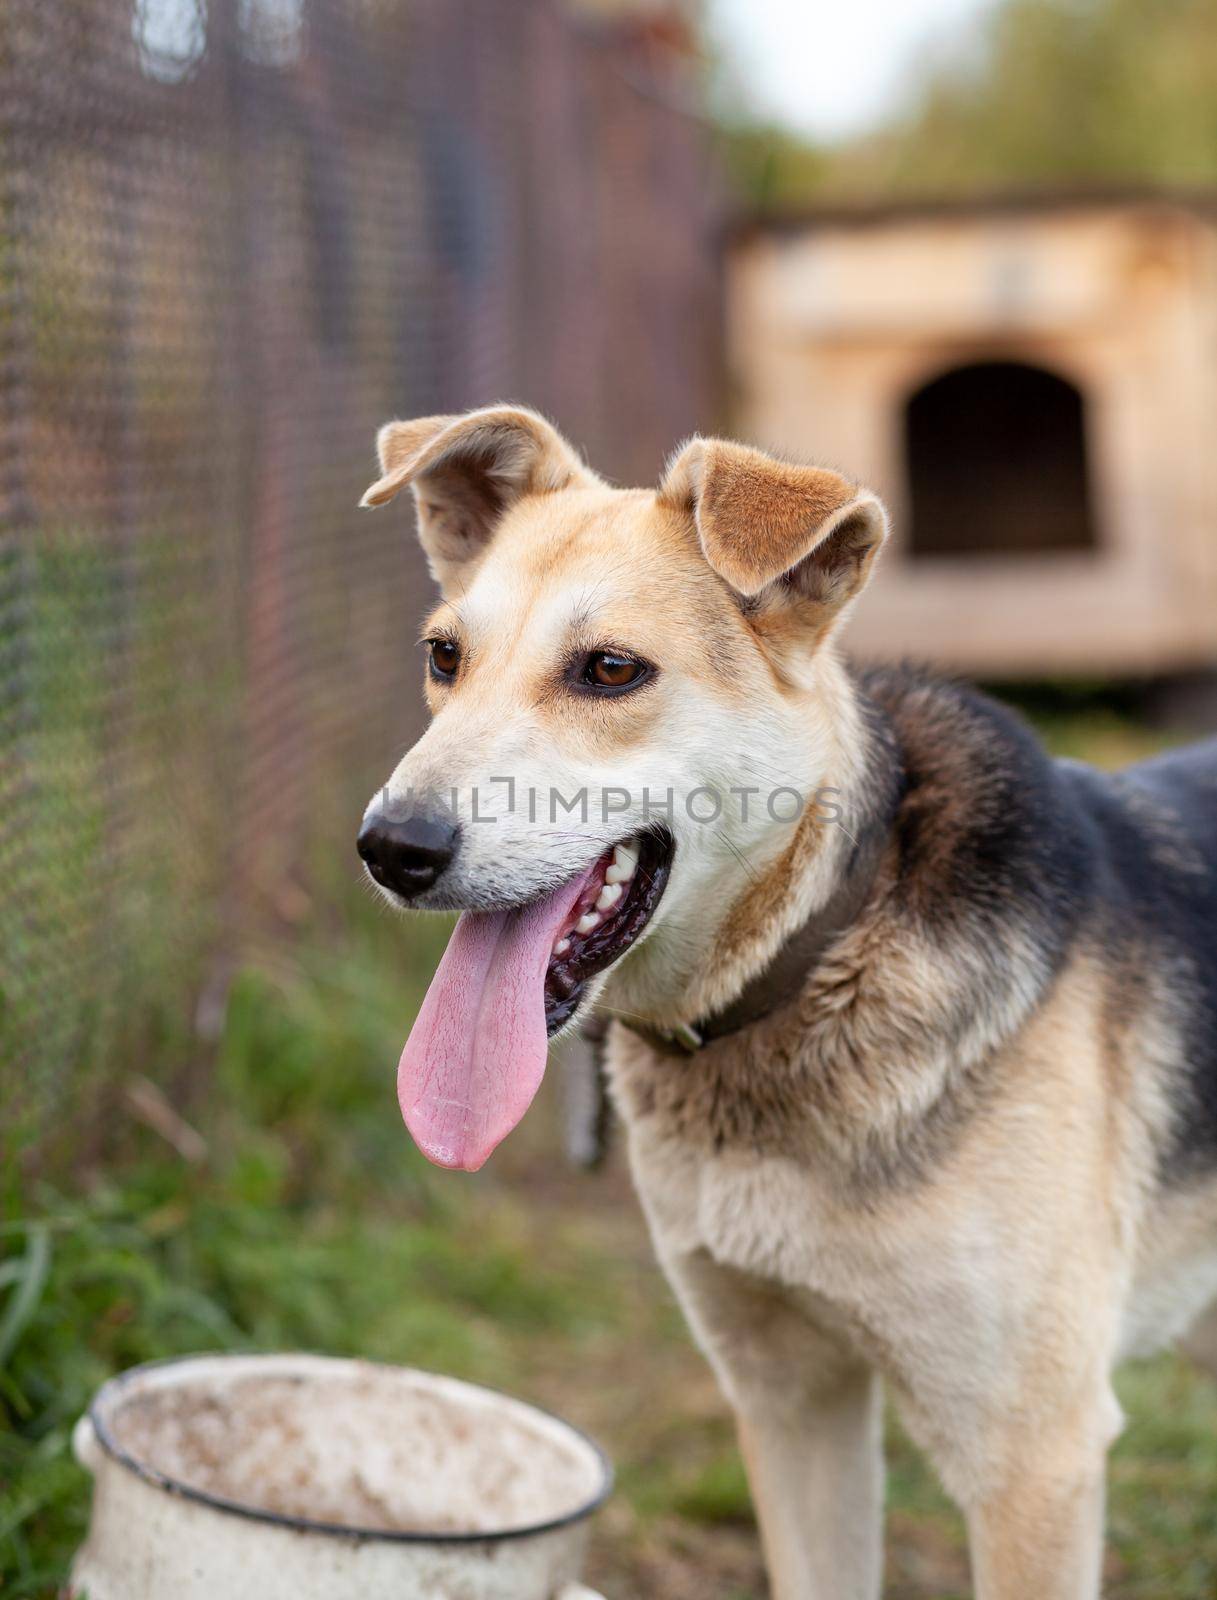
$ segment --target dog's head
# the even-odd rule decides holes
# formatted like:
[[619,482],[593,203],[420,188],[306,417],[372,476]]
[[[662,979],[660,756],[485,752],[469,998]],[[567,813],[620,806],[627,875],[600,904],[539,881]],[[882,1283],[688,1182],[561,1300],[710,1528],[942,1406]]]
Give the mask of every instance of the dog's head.
[[690,975],[740,889],[741,875],[771,861],[812,791],[832,778],[824,766],[831,733],[816,687],[835,670],[827,643],[868,576],[887,529],[879,500],[830,471],[784,464],[734,442],[695,438],[675,454],[657,491],[610,488],[542,417],[517,406],[496,406],[469,414],[387,424],[378,437],[382,474],[362,503],[379,507],[409,486],[417,507],[419,537],[443,597],[422,630],[432,724],[367,808],[359,846],[371,877],[394,904],[464,912],[403,1055],[398,1085],[406,1121],[427,1155],[445,1165],[476,1168],[525,1111],[544,1072],[547,1039],[588,1006],[610,973],[637,1009],[677,1011]]

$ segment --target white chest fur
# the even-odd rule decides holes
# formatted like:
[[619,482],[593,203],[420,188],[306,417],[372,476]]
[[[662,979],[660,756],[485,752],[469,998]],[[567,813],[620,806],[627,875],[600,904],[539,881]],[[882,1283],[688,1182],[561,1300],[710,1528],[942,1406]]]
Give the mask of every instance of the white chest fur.
[[712,1153],[648,1132],[645,1123],[631,1129],[631,1161],[660,1259],[680,1290],[681,1259],[705,1253],[723,1270],[723,1292],[730,1298],[732,1273],[775,1285],[813,1328],[847,1345],[886,1375],[908,1423],[919,1438],[954,1430],[956,1417],[970,1419],[952,1446],[957,1460],[974,1463],[985,1423],[1013,1403],[1012,1379],[1035,1281],[1010,1265],[1020,1243],[1007,1237],[1003,1218],[982,1202],[946,1205],[934,1190],[916,1196],[894,1194],[876,1209],[845,1202],[817,1173],[789,1159],[732,1152]]
[[666,1261],[698,1251],[707,1252],[717,1264],[816,1298],[890,1347],[963,1335],[972,1359],[983,1358],[986,1324],[996,1303],[1008,1294],[991,1218],[956,1208],[948,1218],[923,1203],[902,1204],[899,1195],[888,1200],[880,1212],[846,1202],[808,1168],[786,1158],[731,1152],[708,1154],[671,1139],[653,1140],[642,1127],[631,1133],[631,1156],[636,1180],[660,1255]]

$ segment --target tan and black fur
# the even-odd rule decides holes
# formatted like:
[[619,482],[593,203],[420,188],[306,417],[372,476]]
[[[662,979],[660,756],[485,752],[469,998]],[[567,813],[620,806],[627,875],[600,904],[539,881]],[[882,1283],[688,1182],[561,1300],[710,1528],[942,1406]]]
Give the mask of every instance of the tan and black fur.
[[[848,670],[835,651],[838,627],[865,583],[886,533],[878,502],[831,472],[782,464],[723,440],[688,444],[656,492],[608,490],[534,413],[496,407],[467,419],[429,419],[381,439],[387,474],[372,499],[414,485],[425,547],[470,640],[470,681],[436,706],[436,724],[390,782],[453,781],[504,762],[504,740],[550,767],[690,784],[732,767],[838,793],[840,825],[809,809],[793,828],[746,827],[723,848],[679,828],[670,884],[648,933],[608,974],[593,999],[635,1026],[692,1023],[726,1006],[826,904],[861,849],[879,862],[859,911],[766,1017],[682,1057],[618,1021],[609,1033],[609,1072],[656,1251],[737,1415],[775,1595],[781,1600],[875,1600],[881,1591],[881,1392],[886,1391],[967,1516],[977,1592],[985,1600],[1090,1600],[1099,1592],[1106,1451],[1121,1427],[1110,1376],[1119,1359],[1185,1337],[1204,1356],[1217,1342],[1217,929],[1217,740],[1108,777],[1074,763],[1050,761],[1018,718],[981,695],[918,670]],[[589,722],[556,696],[547,662],[593,601],[662,663],[657,694]],[[541,828],[502,839],[495,864],[466,862],[443,904],[479,904],[488,892],[536,893],[547,858],[569,868],[576,846]]]

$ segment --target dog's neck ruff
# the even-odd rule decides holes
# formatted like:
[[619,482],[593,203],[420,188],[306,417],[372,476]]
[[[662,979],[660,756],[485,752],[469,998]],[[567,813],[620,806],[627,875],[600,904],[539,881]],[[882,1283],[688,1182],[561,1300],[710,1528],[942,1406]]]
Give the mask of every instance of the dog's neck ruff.
[[778,1011],[795,998],[829,947],[857,920],[871,894],[890,835],[891,816],[866,828],[854,843],[838,883],[827,901],[787,938],[762,969],[751,978],[733,1002],[691,1024],[664,1029],[627,1017],[618,1017],[620,1023],[662,1053],[677,1056],[693,1055],[712,1042],[736,1033]]

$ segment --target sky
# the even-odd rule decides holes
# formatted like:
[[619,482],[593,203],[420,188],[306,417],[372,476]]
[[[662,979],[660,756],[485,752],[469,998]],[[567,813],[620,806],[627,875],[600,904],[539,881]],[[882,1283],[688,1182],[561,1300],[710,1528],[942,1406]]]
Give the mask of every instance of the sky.
[[711,30],[734,82],[740,85],[753,109],[819,139],[832,140],[863,132],[898,106],[923,55],[955,45],[994,0],[707,0]]

